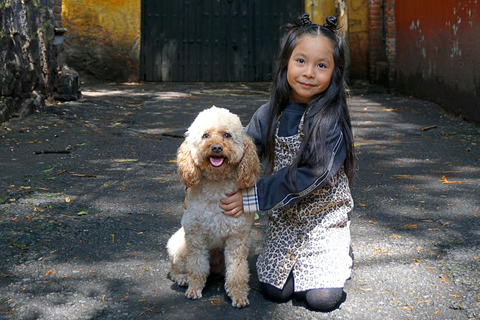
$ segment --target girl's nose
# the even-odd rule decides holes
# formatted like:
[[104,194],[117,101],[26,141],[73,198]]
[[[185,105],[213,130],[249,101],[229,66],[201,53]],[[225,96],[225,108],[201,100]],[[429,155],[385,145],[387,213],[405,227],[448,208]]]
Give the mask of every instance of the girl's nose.
[[308,78],[314,78],[315,76],[314,71],[314,67],[310,66],[307,66],[304,70],[304,71],[303,75]]

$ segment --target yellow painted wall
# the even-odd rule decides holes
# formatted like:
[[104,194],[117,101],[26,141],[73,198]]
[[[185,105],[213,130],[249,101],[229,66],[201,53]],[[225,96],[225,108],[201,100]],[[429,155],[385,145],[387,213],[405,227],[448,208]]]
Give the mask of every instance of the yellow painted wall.
[[82,72],[104,79],[128,81],[138,80],[139,74],[140,41],[141,19],[141,0],[62,0],[62,24],[68,30],[65,36],[67,44],[65,47],[70,59],[67,63]]
[[347,58],[349,68],[349,75],[350,79],[367,79],[368,75],[368,52],[369,48],[368,33],[368,1],[364,0],[346,0],[348,8],[336,8],[336,4],[338,5],[340,1],[332,0],[305,0],[305,12],[309,13],[313,22],[319,24],[324,24],[327,16],[332,15],[336,15],[341,10],[346,16],[340,18],[342,23],[347,23],[340,30],[341,34],[346,34],[348,47],[346,52],[350,54]]
[[319,24],[324,24],[327,17],[331,15],[335,15],[335,0],[305,0],[305,12],[310,14],[312,22]]
[[350,48],[351,66],[350,79],[368,79],[368,61],[369,43],[368,20],[368,2],[364,0],[348,0],[348,12]]

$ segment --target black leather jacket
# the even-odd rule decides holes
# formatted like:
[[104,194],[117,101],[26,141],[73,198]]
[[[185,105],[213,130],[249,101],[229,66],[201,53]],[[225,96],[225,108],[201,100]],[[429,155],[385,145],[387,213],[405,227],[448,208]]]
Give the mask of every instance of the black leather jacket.
[[[297,201],[326,184],[342,167],[346,157],[346,142],[342,133],[341,122],[336,127],[327,134],[327,158],[328,160],[325,166],[299,166],[296,173],[296,177],[297,187],[295,192],[290,191],[295,189],[288,183],[288,179],[286,179],[287,167],[282,168],[273,174],[258,181],[256,185],[256,190],[258,205],[260,211],[267,211],[278,207],[282,207]],[[265,142],[267,134],[269,102],[258,109],[245,129],[248,135],[252,137],[256,145],[260,159],[263,160]],[[293,102],[290,102],[284,111],[280,120],[278,136],[289,136],[297,134],[300,120],[305,110],[306,105]]]

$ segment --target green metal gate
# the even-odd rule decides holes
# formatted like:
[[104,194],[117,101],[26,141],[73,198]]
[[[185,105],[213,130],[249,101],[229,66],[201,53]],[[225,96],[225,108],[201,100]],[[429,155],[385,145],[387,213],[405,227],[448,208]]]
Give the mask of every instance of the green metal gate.
[[271,80],[271,72],[277,55],[282,34],[280,27],[302,12],[303,0],[142,0],[142,9],[141,79],[147,81],[267,81]]

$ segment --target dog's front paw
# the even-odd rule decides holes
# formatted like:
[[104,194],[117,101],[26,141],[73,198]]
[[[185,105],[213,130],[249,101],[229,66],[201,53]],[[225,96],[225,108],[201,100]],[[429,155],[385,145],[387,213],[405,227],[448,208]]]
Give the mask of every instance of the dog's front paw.
[[238,308],[243,308],[249,305],[249,301],[247,297],[243,297],[245,298],[233,299],[232,300],[232,306]]
[[192,299],[200,299],[202,296],[202,290],[200,289],[196,289],[189,287],[186,292],[185,295],[187,298]]
[[188,285],[187,275],[185,274],[170,274],[171,279],[180,286],[184,287]]

